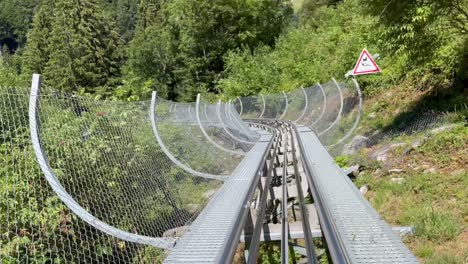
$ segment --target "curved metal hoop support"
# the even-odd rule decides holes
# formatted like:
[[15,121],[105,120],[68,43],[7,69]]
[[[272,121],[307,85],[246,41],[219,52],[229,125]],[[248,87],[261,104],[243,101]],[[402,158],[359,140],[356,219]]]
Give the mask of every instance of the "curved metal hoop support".
[[231,107],[230,106],[234,107],[231,103],[231,101],[229,101],[228,104],[225,105],[225,114],[229,116],[227,117],[231,120],[235,120],[233,121],[236,122],[238,127],[240,127],[246,135],[251,134],[252,134],[252,131],[248,130],[245,126],[242,125],[241,121],[240,121],[236,118],[234,113],[231,111]]
[[200,104],[201,96],[199,93],[197,96],[196,107],[196,111],[197,121],[199,125],[200,129],[209,142],[213,144],[213,145],[221,150],[222,150],[231,154],[238,155],[245,155],[245,153],[239,151],[235,151],[227,149],[222,146],[218,144],[213,140],[210,137],[204,128],[201,122],[200,115]]
[[214,175],[200,172],[192,169],[181,162],[171,153],[164,143],[161,137],[157,128],[157,125],[155,111],[157,96],[156,92],[153,92],[151,102],[150,113],[149,113],[154,134],[157,141],[161,149],[172,162],[185,171],[195,176],[211,179],[217,180],[221,180],[223,181],[228,179],[228,176]]
[[238,102],[239,100],[240,106],[240,111],[239,116],[242,116],[243,114],[243,104],[240,97],[237,97]]
[[219,100],[217,104],[217,113],[218,119],[222,126],[225,132],[232,138],[236,141],[247,144],[252,145],[256,144],[255,143],[255,142],[248,141],[241,139],[237,137],[228,130],[221,116],[221,100]]
[[355,86],[358,93],[359,100],[358,111],[358,115],[354,123],[352,128],[348,131],[348,133],[337,142],[331,145],[327,146],[328,148],[332,148],[342,143],[346,140],[353,134],[357,127],[361,119],[362,115],[363,107],[363,103],[362,92],[359,84],[354,77],[352,80]]
[[48,158],[43,149],[40,141],[37,117],[37,105],[40,92],[41,78],[39,74],[34,74],[31,89],[29,107],[29,122],[31,138],[37,161],[47,181],[53,190],[67,207],[81,219],[90,225],[108,235],[127,241],[156,247],[166,249],[172,248],[175,244],[175,240],[167,238],[158,238],[145,236],[131,233],[112,226],[98,219],[91,214],[77,203],[61,184],[50,166]]
[[173,111],[172,107],[173,109],[173,104],[170,104],[169,108],[169,112],[172,113]]
[[208,117],[207,111],[206,107],[207,109],[207,105],[205,102],[203,105],[203,115],[205,119],[206,120],[210,121],[210,119]]
[[178,120],[180,119],[178,118],[176,108],[177,108],[177,104],[173,104],[173,109],[172,110],[177,121]]
[[258,94],[261,96],[263,104],[263,108],[261,113],[259,117],[257,118],[260,119],[263,117],[263,116],[266,110],[266,104],[264,96],[262,94]]
[[283,113],[280,117],[279,119],[282,120],[285,116],[287,113],[289,105],[287,94],[283,91],[283,94],[285,98],[286,106],[285,104],[285,109]]
[[332,124],[323,131],[318,134],[319,137],[323,135],[332,129],[341,119],[342,112],[344,107],[344,99],[343,94],[341,88],[334,78],[333,77],[333,81],[339,91],[341,104],[340,105],[340,109],[336,118]]
[[306,113],[308,106],[308,100],[307,93],[303,87],[301,87],[302,90],[304,94],[305,104],[303,112],[299,118],[294,121],[293,122],[295,123],[302,119]]
[[312,128],[321,120],[325,113],[326,112],[327,98],[326,94],[324,89],[320,83],[317,83],[317,84],[321,91],[323,95],[324,100],[323,101],[323,107],[322,111],[320,115],[310,126],[310,128]]

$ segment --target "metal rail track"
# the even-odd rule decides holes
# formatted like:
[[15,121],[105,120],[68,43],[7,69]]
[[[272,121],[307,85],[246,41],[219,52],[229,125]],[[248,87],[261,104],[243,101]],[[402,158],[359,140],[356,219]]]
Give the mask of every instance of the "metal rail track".
[[[327,254],[319,257],[326,257],[333,263],[417,263],[416,259],[404,245],[398,236],[378,215],[361,195],[356,193],[356,187],[336,165],[315,134],[309,128],[277,120],[248,120],[249,125],[268,131],[272,134],[268,152],[263,162],[257,164],[258,168],[250,170],[259,172],[249,181],[249,191],[245,191],[242,197],[238,196],[244,207],[235,214],[231,213],[233,219],[222,218],[230,225],[223,229],[207,215],[218,215],[227,213],[225,206],[219,206],[216,197],[193,225],[191,233],[187,238],[183,237],[171,255],[166,259],[166,263],[231,263],[237,250],[242,233],[245,240],[245,262],[249,264],[258,263],[262,234],[266,241],[272,226],[277,227],[281,236],[281,263],[286,263],[297,246],[293,243],[290,230],[297,218],[295,209],[296,205],[300,214],[304,244],[303,251],[308,263],[318,263],[318,259],[311,219],[318,219],[321,235],[315,235],[321,238]],[[234,197],[240,193],[237,189],[227,188],[228,193],[224,196]],[[215,238],[224,241],[222,246],[213,242]],[[236,183],[236,179],[229,179],[225,185]],[[207,246],[214,246],[217,250],[201,249]],[[309,205],[305,197],[312,198],[313,203]],[[215,224],[217,232],[210,231]],[[353,200],[349,206],[347,199]],[[220,202],[226,204],[227,200]]]
[[[289,195],[288,194],[288,176],[294,179],[297,190],[297,197],[295,197],[293,206],[297,198],[302,219],[302,231],[304,235],[305,245],[305,249],[307,256],[307,263],[318,263],[311,231],[306,203],[302,188],[301,177],[299,170],[299,162],[294,133],[294,126],[288,123],[271,120],[266,122],[254,123],[251,124],[261,124],[276,128],[278,134],[278,141],[279,145],[274,154],[277,156],[271,159],[272,162],[277,161],[278,168],[282,171],[281,175],[271,175],[272,164],[270,167],[267,176],[268,177],[260,199],[260,205],[261,211],[257,211],[255,228],[250,242],[251,244],[248,251],[247,263],[257,263],[258,259],[260,240],[260,230],[263,229],[266,222],[265,215],[265,211],[267,204],[273,204],[268,202],[270,187],[273,178],[276,177],[281,186],[281,253],[281,263],[288,263],[290,246],[289,225],[288,208]],[[288,172],[288,165],[292,164],[293,168],[291,175]],[[276,198],[270,196],[270,200]]]
[[[282,143],[283,156],[282,169],[282,190],[281,205],[282,209],[281,248],[281,263],[288,263],[288,246],[289,242],[288,217],[288,164],[292,163],[299,206],[302,217],[302,227],[305,243],[305,249],[307,256],[307,263],[318,263],[317,256],[313,240],[304,193],[301,187],[301,176],[307,179],[308,186],[319,221],[322,234],[322,239],[329,261],[336,263],[417,263],[417,260],[402,242],[400,238],[379,216],[340,168],[334,164],[333,160],[320,142],[316,134],[306,127],[276,120],[250,120],[250,122],[266,124],[277,127]],[[247,263],[255,263],[255,259],[249,258]],[[258,254],[250,249],[249,256]],[[292,160],[287,160],[289,152]],[[287,147],[289,142],[291,148]],[[257,218],[257,223],[261,222]]]

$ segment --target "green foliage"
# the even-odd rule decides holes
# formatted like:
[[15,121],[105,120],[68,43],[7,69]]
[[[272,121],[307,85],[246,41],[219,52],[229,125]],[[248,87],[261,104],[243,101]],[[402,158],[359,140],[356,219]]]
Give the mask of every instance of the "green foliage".
[[444,255],[436,256],[432,259],[426,262],[428,264],[459,264],[466,263],[466,257],[463,259],[459,257],[446,254],[442,254]]
[[39,1],[36,0],[2,0],[0,3],[0,41],[1,41],[7,38],[11,38],[11,41],[16,42],[21,46],[25,43],[28,29],[33,17],[34,9]]
[[[287,91],[302,86],[309,86],[319,81],[324,82],[334,77],[340,79],[348,70],[352,69],[361,50],[366,47],[372,54],[379,53],[381,58],[378,62],[382,69],[382,74],[378,75],[359,77],[361,86],[366,94],[378,93],[401,82],[407,77],[417,89],[426,90],[436,86],[446,85],[453,81],[463,82],[466,78],[466,35],[454,26],[449,25],[450,16],[443,12],[439,12],[442,6],[430,3],[438,1],[391,1],[370,1],[369,5],[363,0],[329,1],[311,1],[305,1],[299,14],[299,26],[290,28],[280,36],[274,49],[261,47],[253,51],[243,50],[229,53],[226,57],[226,71],[218,84],[226,97],[231,98],[264,92]],[[384,22],[380,15],[385,8],[373,4],[377,2],[394,6],[397,11],[401,9],[405,12],[391,11],[395,16],[388,14],[394,22]],[[466,0],[460,6],[459,15],[466,14]]]
[[69,0],[61,0],[53,3],[47,1],[41,6],[34,19],[33,27],[30,33],[24,58],[24,66],[26,73],[36,72],[45,75],[45,82],[58,89],[69,91],[77,91],[81,88],[102,94],[106,93],[107,86],[112,86],[116,84],[115,78],[119,76],[119,65],[121,58],[117,51],[121,43],[120,37],[113,29],[113,25],[103,13],[99,11],[100,7],[96,0],[77,1]]
[[459,225],[455,219],[449,214],[441,212],[436,211],[432,208],[427,206],[422,208],[416,208],[407,211],[402,217],[402,221],[408,223],[414,224],[415,231],[415,235],[420,237],[434,241],[441,242],[448,240],[454,239],[460,232]]
[[[80,109],[88,109],[77,116],[76,109],[78,102],[54,92],[54,97],[47,96],[41,98],[40,116],[41,141],[54,172],[64,187],[78,203],[100,219],[120,229],[133,232],[137,229],[139,233],[160,236],[169,228],[183,225],[196,214],[194,204],[199,211],[207,201],[203,194],[218,187],[218,182],[195,179],[177,168],[169,165],[170,161],[156,145],[153,133],[146,119],[148,110],[140,104],[123,104],[97,101],[85,97],[80,100]],[[60,201],[45,179],[37,163],[31,143],[28,127],[28,89],[0,88],[0,104],[8,107],[0,108],[0,212],[0,225],[2,229],[0,236],[0,255],[3,260],[15,263],[19,261],[65,263],[79,262],[79,254],[70,254],[69,249],[88,252],[91,263],[101,263],[108,259],[126,262],[133,260],[137,263],[160,263],[164,255],[162,250],[130,244],[110,238],[85,224]],[[186,154],[201,157],[200,167],[214,162],[193,152]],[[129,208],[139,208],[138,223],[129,214]],[[179,132],[168,127],[163,132],[178,137]],[[143,189],[153,190],[142,197]],[[161,164],[155,171],[154,160]],[[44,87],[43,95],[47,95],[49,91]],[[118,160],[125,157],[124,163]],[[83,139],[84,131],[88,135]],[[63,240],[67,243],[56,243]]]
[[[173,0],[159,6],[143,1],[140,7],[140,14],[137,33],[128,50],[129,56],[127,74],[131,79],[137,78],[141,81],[134,84],[142,83],[150,79],[154,81],[154,87],[158,87],[161,94],[173,99],[192,100],[196,93],[204,91],[213,92],[218,92],[215,82],[219,75],[224,69],[223,56],[230,50],[242,47],[252,48],[262,43],[266,45],[272,45],[288,20],[291,13],[290,5],[282,1],[265,0],[261,1],[240,1],[226,0],[213,2],[208,0],[198,1]],[[158,12],[150,16],[146,15],[151,7]]]
[[343,168],[347,167],[349,162],[349,157],[347,156],[338,156],[334,158],[335,162],[338,166],[339,166]]
[[311,27],[318,27],[319,25],[320,15],[320,11],[319,10],[323,7],[325,7],[333,5],[341,1],[339,0],[303,0],[303,2],[298,11],[299,18],[302,26]]
[[133,38],[134,33],[136,26],[137,16],[138,10],[139,0],[107,0],[103,2],[104,10],[109,12],[109,16],[116,24],[117,30],[122,39],[127,43]]
[[161,249],[156,248],[152,247],[146,247],[145,249],[140,252],[139,256],[135,258],[134,263],[137,264],[158,264],[163,263],[165,254],[163,250]]
[[226,70],[223,78],[219,83],[221,89],[226,96],[230,98],[263,92],[275,92],[283,90],[291,90],[301,86],[307,87],[319,82],[327,82],[333,77],[339,77],[343,75],[354,66],[357,54],[365,47],[373,52],[377,51],[374,44],[372,31],[375,26],[375,19],[361,14],[362,6],[358,0],[350,0],[333,7],[322,7],[317,10],[319,27],[307,27],[291,28],[279,38],[274,49],[260,47],[252,53],[246,50],[237,52],[232,52],[226,56]]
[[50,57],[51,50],[48,46],[49,39],[52,29],[52,24],[54,8],[54,3],[49,1],[44,1],[39,7],[34,17],[31,29],[28,34],[28,40],[22,57],[23,63],[23,71],[26,75],[30,75],[34,73],[42,73]]
[[0,57],[0,87],[6,87],[25,86],[26,83],[24,81],[22,77],[18,74],[15,61],[11,61],[10,59],[4,57]]
[[[276,242],[267,242],[261,244],[259,250],[259,256],[258,263],[265,264],[277,264],[281,263],[281,251],[280,244]],[[300,256],[293,253],[290,247],[289,249],[289,254],[288,263],[296,263],[299,259],[300,261]]]

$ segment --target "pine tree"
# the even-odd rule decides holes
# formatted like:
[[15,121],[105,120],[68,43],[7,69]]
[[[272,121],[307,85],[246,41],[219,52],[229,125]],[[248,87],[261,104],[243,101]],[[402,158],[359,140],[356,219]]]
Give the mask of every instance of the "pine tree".
[[52,1],[43,1],[43,2],[36,13],[34,17],[31,29],[27,36],[28,40],[22,57],[23,65],[23,73],[30,75],[34,73],[38,73],[42,74],[49,57],[48,44],[48,39],[50,35],[54,5]]
[[159,12],[164,4],[165,1],[161,0],[140,0],[139,6],[138,8],[137,23],[136,30],[139,32],[143,31],[149,27],[155,24],[161,16],[160,16]]
[[56,88],[67,90],[76,90],[81,87],[86,88],[97,88],[112,84],[114,78],[118,76],[120,57],[117,51],[121,41],[117,32],[113,29],[110,21],[104,16],[95,0],[60,0],[55,2],[54,17],[52,23],[52,27],[47,49],[50,53],[49,57],[44,70],[44,74],[46,82]]

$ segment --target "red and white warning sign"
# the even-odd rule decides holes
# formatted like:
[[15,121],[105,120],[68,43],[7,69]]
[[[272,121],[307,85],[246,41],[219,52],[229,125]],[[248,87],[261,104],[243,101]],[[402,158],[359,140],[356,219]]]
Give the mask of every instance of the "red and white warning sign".
[[364,49],[361,54],[352,74],[355,75],[361,75],[366,74],[377,73],[381,71],[378,65],[377,65],[372,57],[366,49]]

